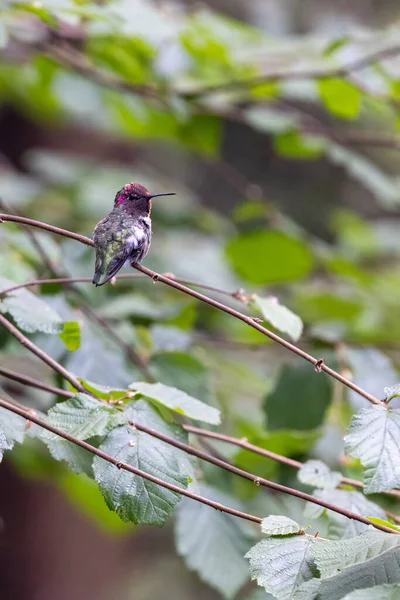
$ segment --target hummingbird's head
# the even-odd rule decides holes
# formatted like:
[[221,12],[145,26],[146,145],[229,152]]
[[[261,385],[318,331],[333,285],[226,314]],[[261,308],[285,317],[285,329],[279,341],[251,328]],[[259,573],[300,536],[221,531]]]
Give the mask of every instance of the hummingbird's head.
[[152,205],[151,199],[159,196],[176,195],[174,193],[150,194],[146,187],[137,183],[133,182],[125,185],[122,189],[117,192],[114,203],[115,206],[119,206],[128,212],[133,213],[141,213],[148,216],[150,214]]

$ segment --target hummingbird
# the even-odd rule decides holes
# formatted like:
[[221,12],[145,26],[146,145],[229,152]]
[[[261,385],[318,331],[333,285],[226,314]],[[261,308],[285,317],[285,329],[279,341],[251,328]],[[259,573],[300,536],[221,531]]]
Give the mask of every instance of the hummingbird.
[[93,283],[97,286],[103,285],[115,276],[125,263],[140,263],[149,251],[152,233],[152,225],[150,216],[152,205],[152,198],[161,196],[176,195],[174,193],[150,194],[144,185],[132,182],[127,184],[116,194],[113,208],[109,214],[97,224],[94,230],[93,239],[96,253],[95,268]]

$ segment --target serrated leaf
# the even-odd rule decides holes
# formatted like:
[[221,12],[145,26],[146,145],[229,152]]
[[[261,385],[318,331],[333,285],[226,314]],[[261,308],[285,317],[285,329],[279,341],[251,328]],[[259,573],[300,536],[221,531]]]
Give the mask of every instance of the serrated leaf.
[[[124,421],[123,413],[115,408],[99,401],[83,393],[79,393],[74,397],[68,400],[58,403],[48,411],[47,422],[57,428],[81,440],[85,440],[91,437],[104,435],[112,429]],[[48,431],[44,431],[41,437],[44,441],[51,440],[56,440],[60,436]]]
[[384,391],[385,401],[388,402],[392,399],[396,397],[400,396],[400,383],[397,384],[393,386],[385,387],[384,386]]
[[326,464],[319,460],[315,460],[311,459],[304,463],[298,472],[298,478],[302,483],[319,488],[331,489],[337,487],[343,477],[340,472],[332,472]]
[[263,519],[261,525],[261,529],[264,534],[271,536],[284,536],[294,534],[300,532],[300,526],[293,520],[285,516],[274,515],[270,515]]
[[372,406],[362,410],[352,417],[345,441],[345,451],[348,456],[360,459],[364,469],[365,493],[374,493],[389,490],[400,486],[400,409],[393,409],[383,406]]
[[81,339],[80,327],[78,322],[74,321],[68,321],[64,322],[63,329],[59,336],[64,343],[66,347],[69,351],[76,351],[80,347]]
[[326,109],[330,112],[342,118],[353,119],[357,117],[360,111],[361,103],[361,91],[348,82],[342,79],[324,78],[319,80],[317,84],[321,99]]
[[215,425],[220,424],[220,411],[217,409],[208,405],[178,389],[173,387],[166,386],[160,383],[152,384],[144,382],[134,382],[128,388],[134,390],[160,404],[174,411],[191,418]]
[[400,545],[400,536],[382,532],[371,527],[360,535],[349,539],[334,541],[327,540],[322,543],[315,544],[312,548],[312,553],[322,578],[329,577],[336,574],[345,568],[366,561],[379,555],[393,547]]
[[316,541],[305,536],[295,536],[282,539],[278,538],[268,538],[261,541],[252,548],[246,555],[250,562],[250,570],[251,578],[257,580],[258,585],[263,586],[267,592],[271,593],[279,600],[291,600],[296,589],[303,583],[312,578],[312,564],[311,547]]
[[294,313],[284,305],[281,305],[277,299],[273,297],[260,297],[256,295],[252,298],[252,302],[260,310],[266,320],[274,326],[278,330],[288,334],[296,342],[301,336],[303,329],[303,323],[300,317]]
[[[109,508],[116,511],[123,520],[142,524],[163,525],[181,499],[180,495],[129,472],[122,470],[96,456],[93,462],[93,472]],[[100,447],[101,450],[123,462],[127,463],[165,481],[183,488],[187,487],[189,477],[192,477],[192,467],[187,455],[160,440],[126,425],[113,429],[106,437]],[[186,438],[184,431],[180,427],[166,423],[157,412],[143,400],[130,403],[124,414],[127,420],[143,424],[160,432],[182,440]]]
[[15,442],[22,443],[25,433],[26,420],[19,416],[4,408],[0,408],[0,462],[1,462],[4,451],[12,449]]
[[399,600],[400,596],[400,583],[390,583],[388,584],[378,585],[373,587],[360,590],[356,590],[348,594],[340,600]]
[[[363,516],[371,515],[378,518],[385,518],[385,514],[382,508],[368,500],[362,493],[353,490],[329,489],[323,490],[315,490],[313,493],[316,497]],[[369,527],[362,523],[349,519],[343,515],[327,510],[326,514],[329,524],[329,537],[336,539],[341,538],[343,539],[353,537],[365,531]],[[325,509],[314,504],[307,503],[304,513],[305,517],[316,519],[320,517],[325,511]]]
[[[62,319],[52,308],[37,296],[25,288],[23,288],[7,294],[0,301],[0,312],[11,314],[16,323],[20,328],[29,333],[40,332],[51,334],[59,333],[62,329]],[[0,277],[0,292],[17,284],[3,277]]]
[[[347,594],[355,590],[360,590],[378,585],[396,582],[400,581],[400,547],[396,546],[383,553],[376,557],[362,563],[358,563],[348,568],[343,569],[339,574],[322,580],[318,588],[317,600],[341,600]],[[311,596],[310,600],[315,597]]]
[[[198,573],[201,579],[217,590],[227,598],[232,598],[242,586],[248,578],[248,565],[244,558],[244,554],[249,548],[248,538],[241,522],[237,519],[215,510],[208,506],[197,503],[189,499],[183,499],[177,511],[175,529],[175,541],[178,554],[183,557],[187,566]],[[240,508],[237,502],[228,497],[220,491],[207,486],[201,486],[201,494],[220,503]]]
[[[65,461],[73,472],[78,473],[83,473],[93,478],[92,464],[93,460],[93,454],[81,447],[80,447],[73,443],[61,438],[56,439],[46,440],[46,444],[49,451],[53,458],[58,461]],[[90,439],[87,441],[96,447],[98,445],[93,441],[98,438]]]

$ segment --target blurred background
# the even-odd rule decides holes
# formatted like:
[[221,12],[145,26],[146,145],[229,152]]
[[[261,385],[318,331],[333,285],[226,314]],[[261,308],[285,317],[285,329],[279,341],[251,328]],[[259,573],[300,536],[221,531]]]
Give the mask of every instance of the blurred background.
[[[305,325],[298,346],[324,359],[373,394],[383,398],[383,388],[398,382],[400,319],[400,13],[395,0],[215,0],[210,2],[138,0],[1,2],[0,11],[0,194],[3,212],[16,212],[90,236],[96,223],[111,210],[115,194],[126,182],[139,181],[153,193],[176,191],[176,196],[153,201],[153,245],[146,266],[233,292],[241,288],[249,306],[215,292],[208,293],[243,311],[258,309],[251,293],[288,307]],[[52,284],[36,288],[64,320],[80,323],[81,343],[68,351],[57,336],[34,335],[35,342],[77,375],[104,385],[125,386],[141,376],[126,350],[126,344],[140,352],[159,381],[179,387],[223,410],[223,430],[300,460],[314,455],[348,474],[362,478],[357,466],[343,458],[343,435],[351,413],[366,404],[245,325],[158,284],[134,279],[96,289],[88,283],[67,288]],[[3,599],[148,600],[169,594],[173,598],[217,599],[222,596],[208,569],[184,557],[173,522],[161,529],[128,526],[107,509],[94,482],[53,460],[33,439],[5,458],[0,469],[0,587]],[[0,231],[0,276],[17,283],[50,276],[91,277],[94,263],[92,249],[39,232],[34,239],[19,227],[4,223]],[[303,504],[264,494],[202,465],[199,476],[256,512],[299,515]],[[60,385],[51,372],[0,331],[0,365]],[[223,447],[235,463],[260,475],[299,486],[292,469]],[[36,409],[46,410],[56,398],[0,378],[1,391]],[[282,324],[261,308],[263,318],[289,339],[299,337],[298,321]],[[241,561],[237,582],[226,596],[247,598],[252,589]],[[214,563],[224,570],[224,552],[214,544]],[[117,332],[120,342],[110,338],[95,315]]]

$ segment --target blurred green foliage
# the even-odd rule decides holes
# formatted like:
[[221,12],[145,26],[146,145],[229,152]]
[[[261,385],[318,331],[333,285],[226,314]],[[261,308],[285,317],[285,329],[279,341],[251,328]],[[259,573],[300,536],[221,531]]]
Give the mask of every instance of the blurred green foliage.
[[[97,221],[111,209],[115,191],[131,179],[142,182],[153,192],[176,190],[177,197],[153,205],[153,245],[146,266],[219,289],[202,291],[264,322],[265,326],[319,358],[378,398],[385,398],[384,389],[398,381],[400,321],[399,120],[399,74],[394,67],[380,68],[379,52],[399,43],[400,27],[392,25],[386,46],[384,32],[368,31],[363,39],[355,33],[323,41],[314,39],[273,40],[254,29],[206,10],[168,12],[150,2],[10,1],[0,8],[0,208],[89,235]],[[182,441],[188,440],[180,425],[181,418],[203,419],[214,427],[218,408],[222,415],[221,431],[295,460],[335,456],[331,467],[362,480],[364,466],[369,491],[379,492],[400,486],[399,462],[398,399],[391,400],[391,419],[381,406],[376,431],[373,418],[352,416],[368,402],[239,321],[147,278],[118,279],[115,284],[96,289],[88,282],[65,285],[43,284],[5,294],[4,290],[34,278],[92,277],[94,250],[40,231],[29,234],[17,224],[0,223],[0,311],[104,401],[113,403],[112,418],[94,411],[87,397],[61,404],[58,397],[0,380],[3,392],[40,411],[63,415],[56,423],[93,444],[179,486],[265,517],[273,509],[338,539],[362,534],[366,527],[317,509],[304,514],[298,498],[289,507],[253,484],[191,460],[163,442],[127,427],[127,414]],[[68,442],[41,437],[20,447],[25,432],[20,420],[0,412],[0,448],[11,453],[20,472],[54,481],[80,510],[109,531],[131,532],[115,513],[127,521],[163,525],[181,497],[96,459]],[[261,532],[185,499],[178,509],[175,535],[178,552],[200,577],[230,599],[249,577],[243,555]],[[288,485],[298,486],[293,468],[237,447],[217,442],[213,447],[243,469]],[[248,160],[267,169],[266,160],[241,142],[228,154],[230,128],[238,124],[270,151],[270,161],[280,164],[279,181],[266,190],[244,172]],[[0,364],[59,386],[65,385],[57,375],[39,370],[38,363],[6,331],[0,330]],[[365,515],[384,517],[383,507],[398,511],[398,502],[380,495],[371,502],[360,492],[320,488],[315,495]],[[316,185],[320,168],[344,174],[355,203],[338,201],[329,179]],[[348,57],[378,53],[370,66],[352,75]],[[296,187],[300,168],[315,208],[303,209]],[[279,592],[280,579],[270,581],[271,572],[256,575],[282,600],[291,597]],[[307,584],[313,570],[294,565],[288,576]],[[158,386],[153,396],[145,374],[126,347],[137,354]],[[317,232],[306,225],[312,218],[316,212],[325,227]],[[306,537],[280,540],[289,546],[306,546]],[[342,440],[352,418],[352,426],[344,460]],[[275,537],[263,543],[269,552],[279,547]],[[295,206],[286,212],[288,191],[295,195]],[[378,473],[382,450],[389,472]],[[112,512],[105,507],[94,479],[99,485]],[[327,583],[326,600],[336,598]],[[353,590],[346,580],[343,595]],[[171,387],[181,391],[171,399]],[[45,441],[53,458],[43,450]]]

